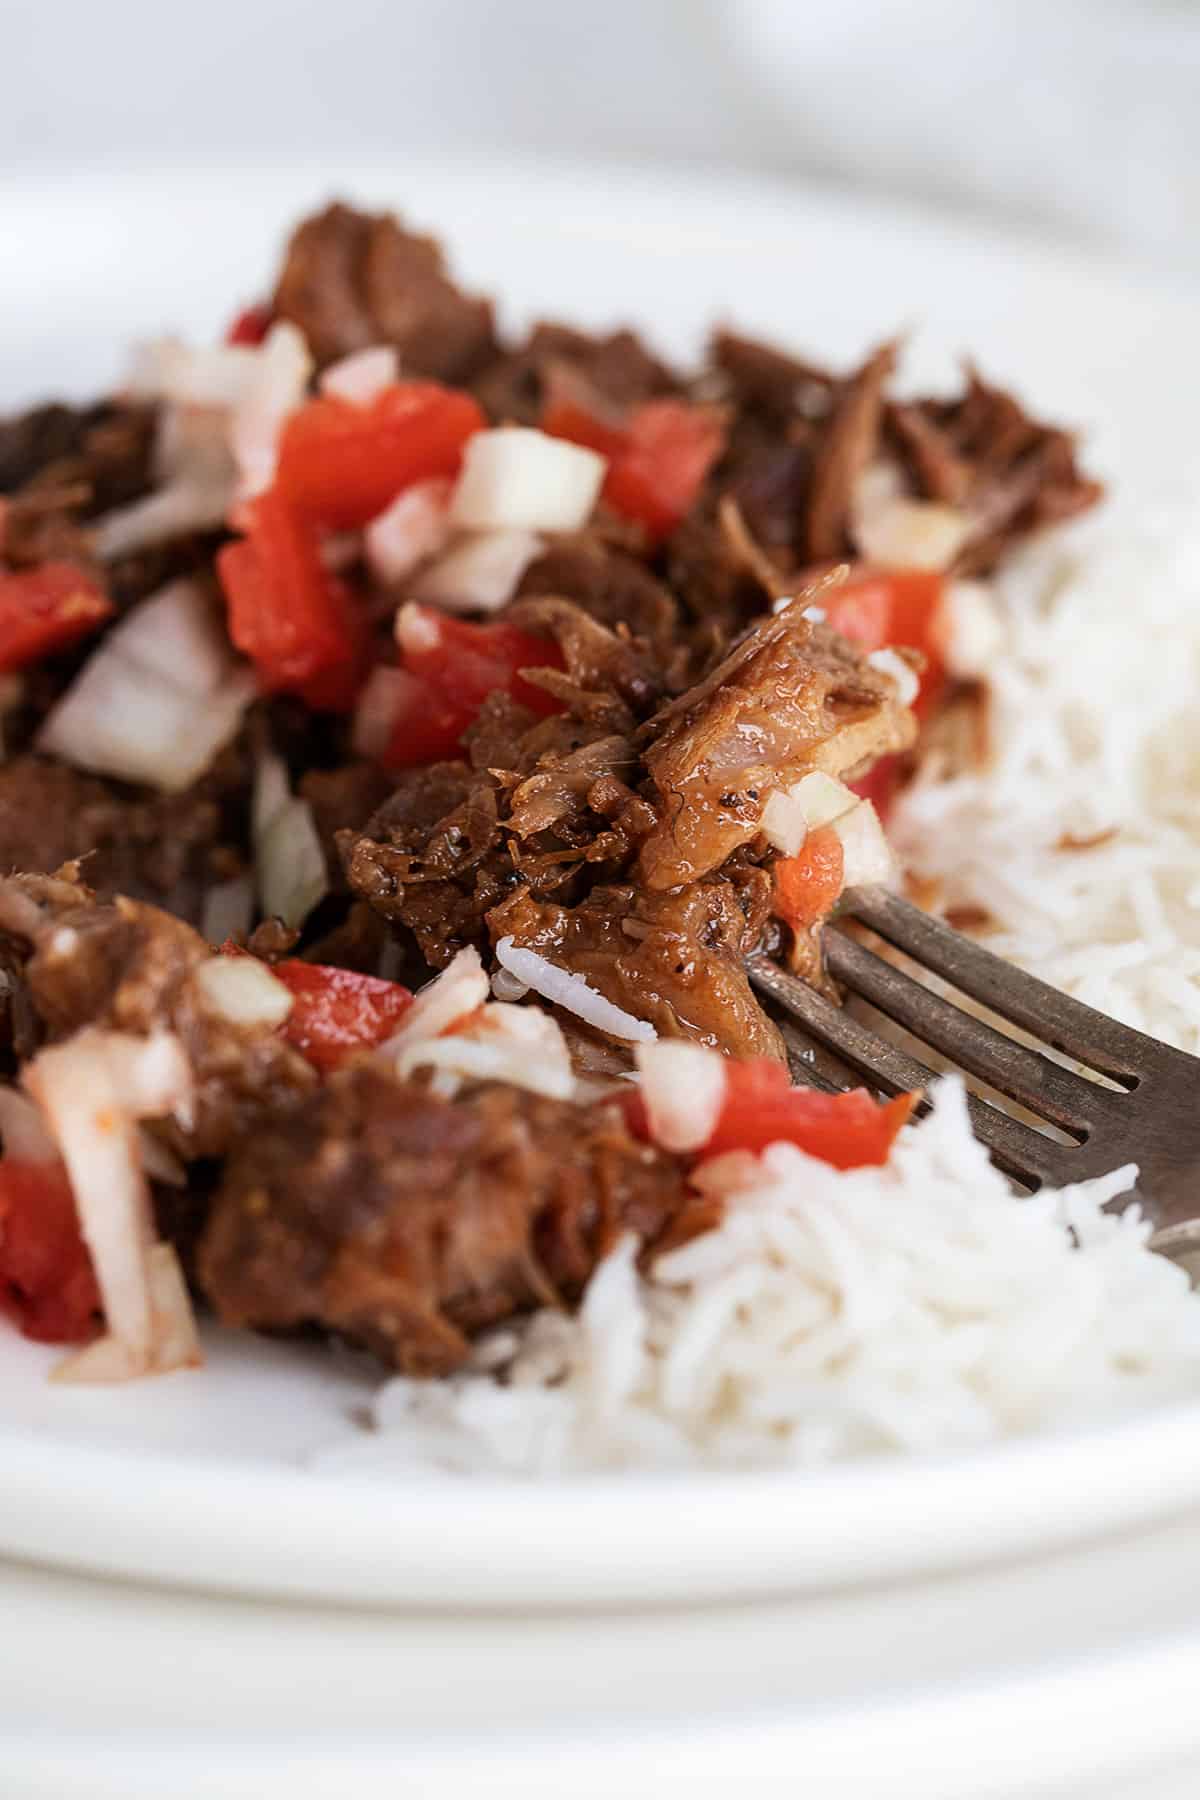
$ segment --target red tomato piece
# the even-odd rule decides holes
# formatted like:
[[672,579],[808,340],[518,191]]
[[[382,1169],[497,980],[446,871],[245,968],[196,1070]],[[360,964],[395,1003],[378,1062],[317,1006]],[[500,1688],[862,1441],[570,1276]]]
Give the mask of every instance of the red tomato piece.
[[279,446],[278,485],[289,504],[305,517],[338,530],[361,527],[386,508],[399,492],[416,481],[456,474],[466,441],[487,424],[480,406],[469,394],[430,382],[413,382],[390,384],[366,407],[329,395],[315,397],[285,422]]
[[429,625],[428,642],[402,648],[402,670],[414,679],[403,690],[382,761],[391,768],[408,767],[456,755],[463,737],[490,693],[501,689],[541,717],[563,710],[561,701],[522,677],[520,670],[565,667],[559,646],[502,620],[478,623],[442,615],[434,609],[420,608],[420,616]]
[[293,513],[275,488],[253,500],[243,511],[246,538],[222,548],[216,556],[218,574],[227,600],[229,633],[234,644],[254,663],[263,692],[296,692],[317,710],[345,711],[352,708],[364,669],[368,627],[345,583],[322,565],[316,528]]
[[826,826],[810,832],[797,856],[781,858],[774,865],[774,911],[787,922],[799,930],[811,926],[827,915],[840,895],[844,882],[844,859],[842,842],[831,826]]
[[863,571],[821,596],[820,603],[829,625],[869,652],[896,645],[918,648],[927,659],[913,711],[924,717],[945,683],[945,670],[936,639],[936,623],[943,595],[943,577],[936,571],[900,570],[892,571]]
[[901,757],[893,754],[882,757],[859,779],[848,784],[852,791],[861,798],[870,801],[874,806],[881,822],[886,823],[901,784],[903,763]]
[[300,960],[285,960],[272,965],[272,973],[293,992],[294,1006],[283,1028],[285,1038],[319,1069],[325,1072],[337,1067],[352,1051],[372,1048],[393,1034],[412,1002],[413,994],[401,984],[338,967],[308,963]]
[[94,1332],[102,1305],[91,1262],[79,1228],[74,1198],[65,1169],[59,1163],[23,1163],[6,1158],[0,1161],[0,1310],[6,1311],[26,1336],[42,1342],[71,1343],[87,1340]]
[[735,1150],[760,1151],[775,1142],[788,1142],[841,1170],[885,1162],[893,1140],[912,1112],[916,1096],[909,1093],[880,1104],[864,1089],[831,1095],[804,1088],[792,1088],[785,1066],[765,1058],[747,1062],[729,1064],[725,1098],[716,1128],[700,1154],[704,1158]]
[[237,314],[226,333],[226,344],[255,347],[262,343],[273,320],[272,308],[264,303],[250,305]]
[[97,629],[113,612],[113,603],[97,583],[68,561],[50,561],[20,572],[0,573],[0,672],[12,671],[66,647]]
[[712,412],[676,399],[653,400],[631,410],[623,427],[592,414],[567,391],[552,395],[542,417],[542,430],[603,453],[610,460],[603,495],[616,511],[645,525],[654,537],[667,535],[691,509],[707,474],[723,448],[724,428]]

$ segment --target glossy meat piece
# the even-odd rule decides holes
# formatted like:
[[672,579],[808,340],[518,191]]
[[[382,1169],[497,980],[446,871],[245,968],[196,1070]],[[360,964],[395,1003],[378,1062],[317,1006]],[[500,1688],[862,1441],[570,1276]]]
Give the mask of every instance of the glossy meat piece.
[[758,1006],[744,972],[743,957],[760,937],[769,901],[770,876],[758,870],[746,873],[740,889],[728,880],[696,883],[674,894],[648,894],[630,886],[597,887],[584,903],[569,909],[521,892],[488,914],[493,943],[506,936],[584,978],[600,993],[633,1016],[650,1021],[663,1037],[688,1037],[737,1057],[784,1056],[779,1032]]
[[366,1061],[337,1073],[312,1100],[279,1112],[230,1156],[199,1248],[199,1282],[227,1324],[275,1329],[314,1324],[345,1334],[409,1375],[446,1375],[465,1361],[471,1338],[488,1326],[541,1305],[574,1303],[598,1261],[627,1229],[651,1243],[694,1208],[675,1160],[628,1137],[616,1107],[584,1107],[494,1085],[478,1086],[449,1102]]
[[879,756],[908,748],[915,738],[915,720],[897,699],[893,685],[838,635],[806,619],[804,596],[762,621],[705,681],[677,699],[643,730],[645,763],[659,796],[659,826],[642,846],[636,873],[652,892],[682,886],[716,870],[736,849],[758,836],[763,807],[773,789],[787,787],[816,768],[837,777],[852,776]]
[[57,877],[17,876],[0,882],[0,927],[20,953],[24,991],[45,1037],[58,1040],[87,1025],[142,1035],[161,1028],[179,1035],[195,1079],[193,1118],[186,1130],[173,1122],[159,1128],[186,1157],[221,1155],[235,1139],[292,1095],[310,1092],[318,1078],[308,1062],[280,1039],[274,1027],[237,1025],[213,1010],[195,972],[212,958],[212,948],[182,921],[154,907],[123,898],[102,904],[69,867]]

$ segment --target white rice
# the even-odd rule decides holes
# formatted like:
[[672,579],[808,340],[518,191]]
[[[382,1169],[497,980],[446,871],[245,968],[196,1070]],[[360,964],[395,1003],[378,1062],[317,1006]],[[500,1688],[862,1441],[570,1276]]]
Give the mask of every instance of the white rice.
[[[1104,1213],[1105,1202],[1128,1190],[1133,1172],[1018,1201],[970,1135],[957,1080],[942,1083],[933,1118],[903,1134],[887,1167],[839,1173],[787,1146],[710,1167],[708,1180],[733,1183],[723,1226],[659,1262],[651,1281],[638,1276],[630,1239],[598,1270],[576,1319],[548,1312],[482,1341],[467,1372],[445,1383],[390,1380],[378,1393],[371,1431],[335,1454],[383,1472],[413,1461],[531,1473],[640,1466],[811,1464],[870,1453],[946,1450],[1103,1417],[1200,1392],[1200,1303],[1179,1268],[1150,1252],[1140,1215]],[[1098,543],[1084,564],[1066,538],[1028,554],[998,583],[1003,652],[991,666],[993,760],[987,771],[942,782],[929,770],[901,807],[892,833],[908,866],[940,881],[946,903],[988,908],[997,950],[1128,1023],[1200,1052],[1200,542],[1193,508]],[[1091,849],[1061,849],[1060,839],[1114,833]]]

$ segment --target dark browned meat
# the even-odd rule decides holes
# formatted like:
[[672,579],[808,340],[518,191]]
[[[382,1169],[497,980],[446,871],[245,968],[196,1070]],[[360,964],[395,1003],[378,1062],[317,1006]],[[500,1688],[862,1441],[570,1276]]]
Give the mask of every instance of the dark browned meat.
[[434,239],[405,232],[392,215],[368,215],[338,203],[302,223],[290,241],[272,306],[277,317],[291,320],[302,330],[319,365],[380,342],[396,346],[406,376],[429,376],[461,384],[495,353],[490,301],[464,295],[448,278],[440,249]]
[[672,894],[648,894],[631,886],[597,887],[583,904],[568,909],[521,891],[487,915],[493,943],[510,935],[519,946],[535,950],[552,962],[584,976],[591,986],[632,1015],[650,1021],[662,1036],[691,1038],[737,1057],[768,1056],[784,1059],[782,1040],[755,1000],[744,971],[743,957],[760,937],[769,903],[770,877],[758,869],[739,888],[728,880],[699,882]]
[[91,559],[84,522],[143,495],[151,486],[155,415],[151,409],[119,403],[106,403],[82,411],[50,406],[0,424],[0,492],[9,496],[0,506],[0,558],[14,568],[64,557],[87,564]]
[[488,1084],[448,1103],[368,1062],[341,1071],[311,1100],[279,1112],[230,1156],[198,1254],[201,1286],[228,1324],[276,1329],[314,1323],[347,1335],[410,1375],[445,1375],[465,1361],[471,1337],[501,1320],[544,1304],[572,1304],[595,1266],[625,1229],[651,1243],[690,1210],[682,1173],[674,1160],[628,1137],[616,1108],[586,1108]]
[[195,974],[213,955],[211,947],[182,921],[158,909],[124,898],[101,904],[70,867],[57,877],[17,876],[0,882],[0,930],[24,952],[23,985],[44,1035],[57,1040],[88,1024],[141,1035],[163,1028],[179,1035],[196,1079],[191,1126],[163,1127],[187,1157],[223,1155],[236,1138],[294,1094],[309,1092],[318,1080],[312,1067],[269,1026],[236,1024],[215,1010]]
[[972,367],[963,396],[950,402],[928,401],[892,407],[890,416],[893,433],[904,453],[916,491],[965,509],[975,526],[959,561],[966,572],[987,572],[1019,540],[1042,527],[1061,522],[1093,506],[1103,494],[1102,485],[1082,475],[1077,465],[1074,439],[1069,432],[1034,421],[1012,394],[985,382]]
[[592,336],[559,324],[543,322],[535,326],[525,344],[495,360],[475,382],[475,392],[495,421],[505,423],[537,424],[550,391],[567,387],[594,415],[617,414],[638,403],[680,390],[678,378],[627,329],[603,336]]
[[160,904],[199,925],[206,895],[215,883],[231,878],[244,868],[248,836],[248,768],[239,747],[231,746],[198,784],[178,795],[162,795],[83,773],[56,760],[26,753],[0,765],[0,875],[17,869],[50,874],[61,865],[81,858],[89,884],[105,898],[120,893]]

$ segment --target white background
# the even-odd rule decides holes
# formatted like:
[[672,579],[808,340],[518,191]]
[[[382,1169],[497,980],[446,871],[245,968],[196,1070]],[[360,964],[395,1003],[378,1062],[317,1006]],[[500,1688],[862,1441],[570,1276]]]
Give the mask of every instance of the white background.
[[153,162],[221,155],[345,158],[368,151],[404,158],[405,149],[527,149],[771,168],[876,191],[897,192],[1060,238],[1104,243],[1129,258],[1200,276],[1200,4],[1195,0],[732,0],[341,0],[207,0],[191,8],[150,0],[0,0],[3,50],[0,167],[25,172],[104,159]]

